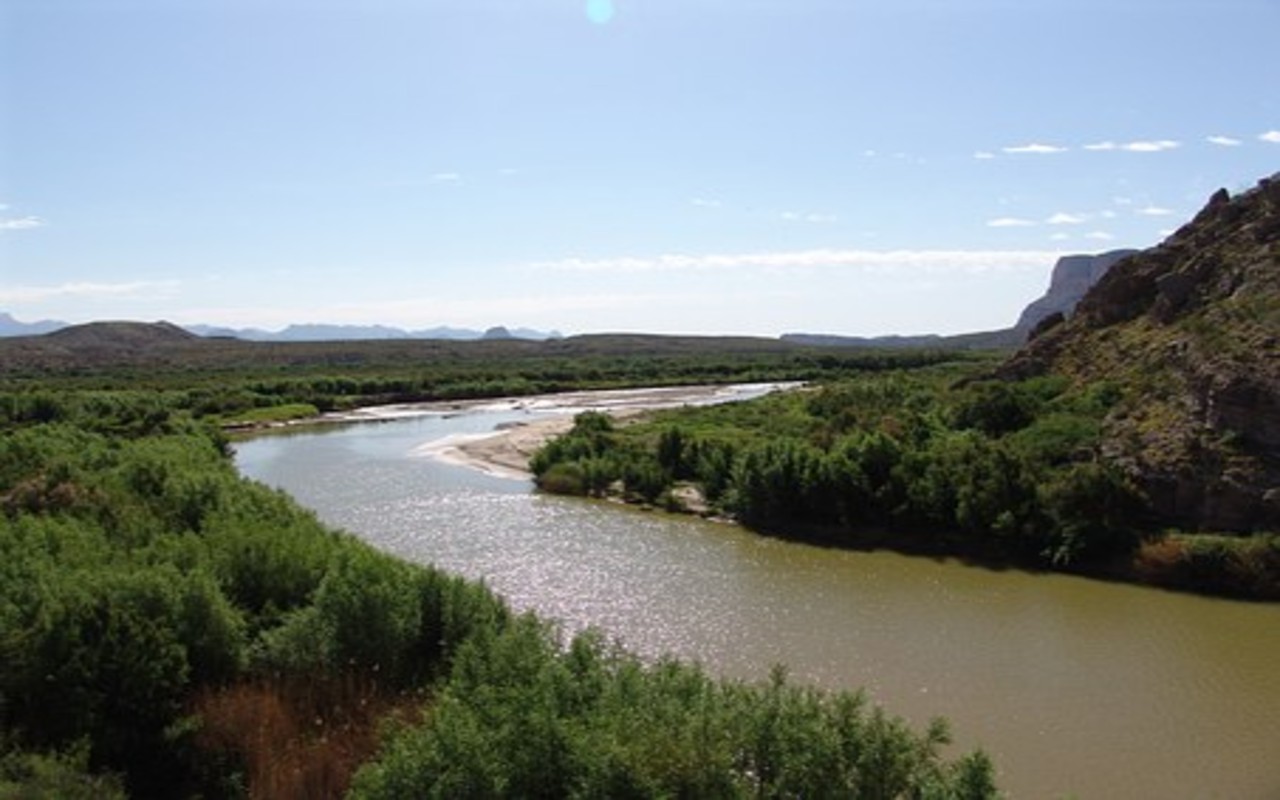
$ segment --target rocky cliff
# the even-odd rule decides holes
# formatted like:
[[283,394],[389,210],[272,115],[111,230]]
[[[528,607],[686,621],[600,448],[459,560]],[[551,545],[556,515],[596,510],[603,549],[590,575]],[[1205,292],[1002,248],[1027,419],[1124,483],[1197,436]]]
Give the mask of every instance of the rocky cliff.
[[1013,328],[954,335],[893,335],[874,337],[857,337],[828,334],[786,333],[780,337],[785,341],[808,346],[835,347],[865,347],[895,349],[949,349],[960,350],[1013,349],[1023,344],[1046,322],[1058,322],[1070,315],[1086,293],[1114,264],[1138,250],[1116,250],[1096,255],[1073,255],[1060,258],[1053,268],[1049,287],[1044,295],[1025,307]]
[[1220,190],[1193,220],[1156,247],[1120,260],[1082,299],[1071,318],[1043,329],[999,371],[1009,379],[1047,373],[1063,374],[1078,383],[1106,382],[1119,389],[1122,398],[1106,421],[1103,457],[1127,470],[1146,491],[1156,522],[1192,528],[1231,531],[1280,530],[1280,178],[1278,174],[1234,198]]
[[1058,313],[1068,317],[1090,288],[1098,282],[1116,262],[1139,251],[1128,249],[1110,251],[1096,255],[1071,255],[1060,258],[1053,267],[1049,288],[1044,295],[1024,308],[1014,328],[1025,338],[1039,323]]

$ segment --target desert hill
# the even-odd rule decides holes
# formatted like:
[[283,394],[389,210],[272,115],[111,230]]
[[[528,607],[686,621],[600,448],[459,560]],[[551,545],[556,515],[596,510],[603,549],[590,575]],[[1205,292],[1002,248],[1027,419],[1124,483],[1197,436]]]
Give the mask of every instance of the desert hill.
[[1146,492],[1160,522],[1194,528],[1245,531],[1280,527],[1280,174],[1233,198],[1222,189],[1193,220],[1157,246],[1119,261],[1082,299],[1071,318],[1045,327],[999,371],[1003,377],[1018,378],[1051,373],[1082,383],[1106,382],[1121,390],[1123,399],[1107,419],[1105,457],[1128,471]]
[[196,335],[168,322],[147,323],[128,321],[101,321],[61,328],[45,335],[47,341],[68,348],[87,349],[119,349],[136,350],[187,342],[197,339]]

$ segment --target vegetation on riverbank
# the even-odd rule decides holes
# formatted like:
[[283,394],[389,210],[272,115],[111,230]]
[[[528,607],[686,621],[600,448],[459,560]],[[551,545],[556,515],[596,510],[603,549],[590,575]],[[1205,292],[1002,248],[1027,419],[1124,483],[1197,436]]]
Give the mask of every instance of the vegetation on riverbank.
[[176,387],[162,392],[26,390],[0,394],[0,792],[21,796],[116,797],[335,797],[350,789],[354,797],[454,796],[812,796],[981,798],[994,796],[992,764],[980,752],[949,760],[938,752],[947,735],[941,723],[918,733],[852,694],[828,694],[791,685],[780,675],[761,687],[717,680],[695,667],[674,663],[644,664],[591,633],[564,642],[546,622],[514,614],[483,586],[378,553],[352,537],[327,529],[287,497],[237,476],[217,428],[194,417],[202,411],[193,394]]
[[42,337],[0,338],[0,385],[16,391],[49,392],[70,390],[129,391],[144,389],[177,396],[200,416],[220,415],[230,420],[254,410],[289,404],[309,404],[324,412],[374,404],[533,395],[574,390],[755,382],[826,380],[867,371],[917,366],[959,360],[984,360],[985,354],[938,351],[831,350],[757,338],[594,335],[551,341],[382,341],[267,343],[193,337],[163,324],[93,323]]
[[1104,418],[1122,398],[1117,387],[1103,382],[1075,388],[1065,379],[1049,376],[1017,382],[978,380],[974,369],[940,366],[909,371],[878,373],[740,404],[662,412],[641,423],[620,427],[601,414],[581,414],[572,430],[537,452],[531,465],[540,487],[548,491],[593,496],[620,496],[630,501],[735,518],[747,526],[777,535],[851,547],[885,547],[1096,574],[1218,594],[1265,599],[1280,597],[1280,536],[1211,536],[1170,533],[1153,526],[1141,491],[1114,465],[1100,457]]

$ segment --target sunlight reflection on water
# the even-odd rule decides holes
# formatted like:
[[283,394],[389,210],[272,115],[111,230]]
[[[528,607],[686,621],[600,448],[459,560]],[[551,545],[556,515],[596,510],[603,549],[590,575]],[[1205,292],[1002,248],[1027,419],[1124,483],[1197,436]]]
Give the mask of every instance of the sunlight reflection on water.
[[450,419],[424,418],[245,442],[236,447],[242,472],[285,489],[323,517],[398,555],[485,581],[516,607],[557,619],[569,633],[593,625],[646,657],[670,652],[736,678],[763,679],[773,663],[786,663],[796,678],[835,688],[866,687],[874,698],[919,724],[937,713],[952,719],[960,745],[987,747],[1003,770],[1002,783],[1018,797],[1204,797],[1262,798],[1280,796],[1280,762],[1275,723],[1280,713],[1280,606],[1231,603],[1057,576],[986,570],[933,559],[828,550],[758,537],[734,527],[531,493],[529,485],[408,455],[422,443],[453,434],[478,433],[512,418],[508,411]]

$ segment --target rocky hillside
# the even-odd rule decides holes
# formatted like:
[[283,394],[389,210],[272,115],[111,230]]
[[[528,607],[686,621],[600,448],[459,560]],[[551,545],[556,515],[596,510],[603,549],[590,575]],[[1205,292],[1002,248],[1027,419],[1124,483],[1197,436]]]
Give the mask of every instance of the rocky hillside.
[[1000,370],[1010,379],[1054,372],[1080,383],[1108,382],[1120,390],[1122,398],[1107,420],[1104,457],[1126,469],[1146,491],[1158,522],[1192,528],[1229,531],[1280,530],[1280,178],[1278,174],[1234,198],[1221,189],[1195,218],[1160,245],[1120,261],[1085,296],[1070,319],[1045,327]]
[[1056,262],[1051,274],[1050,285],[1045,295],[1029,304],[1023,311],[1014,327],[1024,341],[1033,329],[1043,321],[1057,314],[1069,316],[1090,288],[1102,278],[1113,265],[1125,257],[1135,254],[1136,250],[1125,249],[1111,251],[1096,255],[1076,255],[1064,256]]

